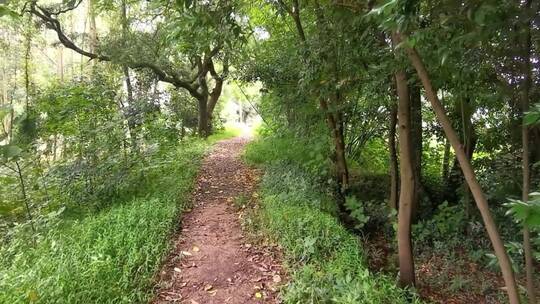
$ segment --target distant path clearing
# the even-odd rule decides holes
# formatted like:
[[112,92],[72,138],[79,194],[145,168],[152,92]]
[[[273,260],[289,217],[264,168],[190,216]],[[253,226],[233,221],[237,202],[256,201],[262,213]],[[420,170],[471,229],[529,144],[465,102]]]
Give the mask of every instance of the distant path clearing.
[[249,244],[244,237],[239,220],[239,215],[233,203],[237,197],[251,198],[256,184],[254,172],[247,167],[239,157],[244,146],[249,141],[244,136],[218,142],[203,163],[192,199],[192,211],[183,215],[182,228],[174,238],[174,246],[161,271],[156,294],[152,303],[186,303],[190,304],[225,303],[277,303],[277,287],[280,283],[282,270],[272,253]]

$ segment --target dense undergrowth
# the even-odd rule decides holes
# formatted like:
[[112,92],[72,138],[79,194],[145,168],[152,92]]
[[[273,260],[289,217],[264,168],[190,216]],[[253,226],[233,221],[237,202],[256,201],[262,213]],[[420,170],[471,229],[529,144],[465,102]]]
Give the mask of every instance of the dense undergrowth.
[[155,272],[168,248],[168,237],[174,227],[175,220],[186,206],[191,188],[202,157],[212,142],[235,134],[235,132],[225,132],[212,137],[207,141],[195,139],[186,140],[177,146],[165,147],[148,158],[144,167],[144,179],[139,185],[138,195],[134,195],[94,213],[72,214],[66,213],[51,220],[46,231],[42,231],[33,241],[22,233],[14,236],[0,248],[0,303],[145,303],[151,295],[151,285]]
[[[245,156],[249,163],[265,167],[265,172],[261,187],[261,195],[262,207],[259,219],[266,235],[274,240],[283,248],[291,273],[290,281],[282,295],[286,303],[404,303],[420,301],[411,293],[397,287],[392,279],[382,275],[374,275],[368,270],[362,248],[358,238],[341,225],[333,214],[331,192],[326,190],[329,186],[321,176],[317,177],[306,172],[310,167],[301,164],[313,164],[310,160],[317,157],[315,153],[311,153],[311,146],[298,143],[295,138],[288,136],[265,136],[248,145]],[[324,162],[320,161],[318,166],[324,166]],[[280,149],[286,145],[289,149]]]

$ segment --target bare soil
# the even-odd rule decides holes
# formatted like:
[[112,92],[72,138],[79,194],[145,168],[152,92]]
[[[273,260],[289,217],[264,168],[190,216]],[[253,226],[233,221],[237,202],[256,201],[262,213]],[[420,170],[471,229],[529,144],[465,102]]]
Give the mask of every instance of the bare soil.
[[187,303],[191,304],[222,303],[279,303],[277,288],[282,284],[283,271],[278,260],[271,251],[249,243],[249,239],[243,233],[239,219],[240,214],[234,204],[238,197],[252,197],[256,185],[257,175],[240,160],[241,150],[248,140],[244,136],[218,142],[203,163],[192,198],[192,209],[185,212],[178,234],[173,237],[173,249],[164,264],[156,286],[156,295],[151,303]]

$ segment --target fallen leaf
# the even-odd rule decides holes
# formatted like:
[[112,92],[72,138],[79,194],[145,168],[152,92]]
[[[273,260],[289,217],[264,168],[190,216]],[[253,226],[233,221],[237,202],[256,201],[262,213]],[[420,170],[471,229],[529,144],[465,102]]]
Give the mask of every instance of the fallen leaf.
[[181,269],[177,267],[174,267],[174,271],[180,273],[181,271]]
[[204,290],[206,291],[210,291],[213,287],[213,286],[209,284],[205,286]]
[[273,276],[273,280],[276,284],[277,283],[281,282],[281,277],[279,275],[275,275]]
[[200,251],[199,247],[195,246],[192,248],[193,253],[194,252],[199,252]]
[[181,254],[185,256],[192,256],[192,254],[190,252],[186,251],[181,251]]
[[262,294],[260,292],[256,292],[255,294],[255,298],[261,299],[262,298]]
[[36,302],[39,298],[38,294],[35,290],[31,290],[28,295],[28,300],[31,302]]

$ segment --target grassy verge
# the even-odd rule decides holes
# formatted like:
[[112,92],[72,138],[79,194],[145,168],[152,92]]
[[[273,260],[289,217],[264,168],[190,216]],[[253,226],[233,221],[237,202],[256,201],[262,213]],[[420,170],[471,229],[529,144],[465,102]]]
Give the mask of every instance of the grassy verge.
[[[283,141],[295,142],[289,139],[268,137],[257,140],[248,146],[245,156],[248,162],[264,166],[265,172],[261,186],[261,212],[259,217],[260,227],[264,227],[265,234],[276,241],[283,248],[292,276],[282,295],[286,303],[400,303],[419,302],[416,298],[408,292],[397,287],[392,279],[383,276],[371,274],[368,270],[359,240],[342,226],[331,213],[324,211],[326,204],[320,204],[329,198],[315,178],[305,172],[305,168],[298,164],[298,156],[288,160],[278,157],[279,153],[274,149],[283,146]],[[302,150],[294,147],[288,151]],[[264,155],[271,156],[266,159]]]
[[96,213],[77,219],[60,219],[57,224],[40,235],[36,245],[29,244],[26,239],[14,239],[6,246],[0,248],[0,303],[146,303],[151,296],[151,288],[153,277],[168,249],[168,239],[178,217],[187,204],[190,191],[202,157],[209,146],[218,140],[234,136],[234,131],[213,136],[206,141],[198,140],[190,140],[153,156],[144,169],[145,180],[149,181],[145,188],[145,194],[120,203],[115,204]]

